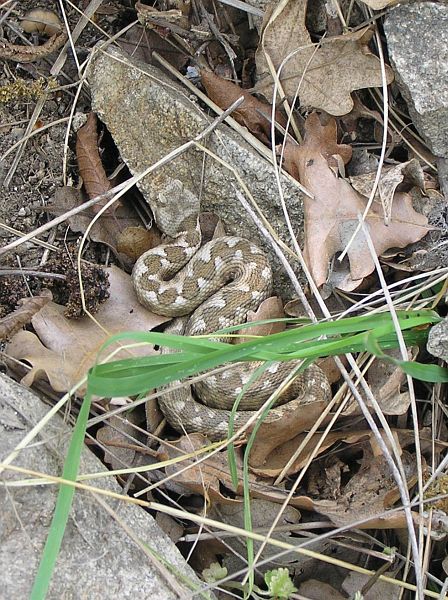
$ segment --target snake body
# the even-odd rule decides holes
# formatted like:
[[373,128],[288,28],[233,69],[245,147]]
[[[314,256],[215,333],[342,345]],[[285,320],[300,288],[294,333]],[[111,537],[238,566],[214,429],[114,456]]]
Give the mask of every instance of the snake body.
[[[147,251],[136,262],[131,276],[139,302],[156,314],[179,317],[169,327],[169,332],[187,335],[205,335],[230,326],[244,323],[248,312],[256,310],[264,299],[271,295],[272,273],[266,256],[258,246],[241,237],[227,236],[214,239],[200,247],[201,236],[196,216],[176,225],[177,229],[184,227],[174,240]],[[178,431],[200,432],[212,439],[222,439],[226,435],[231,407],[259,363],[238,363],[222,373],[209,376],[193,389],[202,401],[195,399],[190,386],[174,389],[179,382],[172,383],[159,399],[159,405],[169,423]],[[287,411],[297,409],[297,403],[325,400],[330,397],[330,388],[326,378],[319,367],[312,365],[297,377],[267,416],[267,422],[283,417]],[[298,364],[278,362],[271,365],[264,374],[244,392],[235,421],[235,427],[240,429]]]

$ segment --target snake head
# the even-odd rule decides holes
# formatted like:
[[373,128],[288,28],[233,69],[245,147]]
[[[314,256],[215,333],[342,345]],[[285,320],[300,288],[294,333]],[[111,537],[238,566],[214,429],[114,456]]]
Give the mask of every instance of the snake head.
[[160,174],[153,179],[152,186],[148,201],[154,216],[157,225],[160,230],[167,235],[174,238],[181,232],[191,229],[195,229],[200,209],[200,202],[197,196],[187,189],[181,181],[162,174]]

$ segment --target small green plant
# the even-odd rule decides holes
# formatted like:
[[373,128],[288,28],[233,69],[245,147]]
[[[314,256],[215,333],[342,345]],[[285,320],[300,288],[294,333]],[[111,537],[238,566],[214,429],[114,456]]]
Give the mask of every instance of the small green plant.
[[291,580],[289,572],[287,568],[279,568],[266,572],[265,577],[265,582],[268,588],[269,597],[276,600],[288,600],[293,593],[297,591],[297,589]]
[[227,576],[227,568],[222,566],[217,562],[212,562],[210,566],[202,571],[202,576],[204,580],[208,583],[214,583],[219,581]]

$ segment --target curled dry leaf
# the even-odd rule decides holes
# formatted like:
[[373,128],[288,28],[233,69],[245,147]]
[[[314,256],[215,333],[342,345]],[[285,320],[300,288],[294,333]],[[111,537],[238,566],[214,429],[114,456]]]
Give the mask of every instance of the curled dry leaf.
[[100,156],[98,147],[97,120],[96,114],[90,111],[86,123],[77,131],[76,152],[79,170],[82,179],[88,195],[91,199],[104,193],[111,189],[112,186],[106,175]]
[[[242,125],[248,128],[250,132],[267,145],[271,138],[271,123],[272,109],[270,105],[257,99],[246,90],[241,88],[235,84],[216,75],[210,71],[203,69],[201,72],[201,80],[205,88],[210,99],[222,109],[225,110],[243,95],[244,101],[231,115]],[[276,109],[275,116],[276,121],[284,128],[286,128],[286,121],[281,112]]]
[[[307,0],[297,0],[282,4],[279,12],[277,3],[270,5],[265,13],[261,38],[256,54],[258,80],[255,90],[260,92],[270,100],[273,96],[273,81],[266,54],[277,72],[282,64],[280,79],[283,90],[290,102],[294,101],[297,89],[301,105],[321,109],[332,115],[340,116],[349,113],[353,106],[351,92],[358,89],[382,86],[382,81],[380,60],[368,50],[368,44],[373,34],[372,30],[368,28],[338,36],[324,38],[319,48],[312,42],[305,23]],[[393,78],[393,71],[386,65],[386,81],[391,84]]]
[[[94,321],[86,316],[75,321],[67,319],[64,315],[64,307],[50,302],[35,315],[32,322],[37,335],[24,331],[18,332],[7,346],[7,353],[18,360],[25,360],[32,366],[22,382],[30,387],[35,380],[47,379],[54,390],[58,392],[66,392],[82,378],[98,358],[98,351],[108,336]],[[168,319],[151,313],[139,304],[135,295],[130,277],[118,268],[112,267],[108,270],[110,282],[110,298],[99,309],[95,317],[110,334],[133,330],[148,331]],[[139,349],[132,349],[133,355],[147,355],[154,351],[148,345]],[[118,346],[110,346],[110,352]],[[79,393],[85,392],[83,387]]]
[[[328,516],[336,526],[344,526],[359,520],[377,519],[377,515],[382,513],[393,505],[400,497],[395,480],[392,475],[388,464],[383,456],[372,457],[371,453],[366,451],[362,460],[359,471],[354,475],[342,489],[334,505],[332,501],[328,504],[325,500],[315,502],[317,511]],[[407,487],[412,487],[417,482],[417,469],[415,456],[405,450],[401,456]]]
[[34,315],[46,304],[52,300],[52,293],[48,290],[42,290],[39,296],[21,299],[17,309],[0,320],[0,340],[4,340],[12,336],[24,326],[29,323]]
[[269,423],[262,423],[257,431],[257,435],[250,454],[250,464],[254,467],[264,465],[275,448],[293,438],[304,431],[311,428],[327,406],[327,402],[323,401],[318,401],[307,403],[305,398],[303,404],[297,403],[291,403],[283,405],[282,417],[274,421],[272,418]]
[[139,227],[130,226],[120,233],[118,234],[116,242],[117,251],[124,254],[134,261],[148,250],[160,244],[162,239],[159,230],[154,226],[149,230]]
[[[36,18],[30,18],[31,13],[35,12],[28,13],[28,19],[25,19],[25,31],[38,31],[51,36],[45,43],[38,46],[30,46],[17,44],[12,44],[6,41],[0,42],[0,59],[4,59],[22,63],[32,62],[46,57],[63,46],[67,39],[67,34],[63,26],[58,27],[54,17],[49,17],[48,13],[54,15],[59,23],[57,16],[50,12],[42,9],[37,9],[39,16]],[[44,12],[44,17],[41,16]],[[39,21],[39,18],[44,19]]]
[[41,8],[37,8],[28,12],[23,19],[21,24],[24,31],[28,33],[38,32],[46,34],[48,37],[59,33],[62,29],[62,24],[57,14],[49,10]]
[[[423,169],[417,159],[410,159],[412,160],[385,169],[382,171],[375,199],[381,202],[384,210],[385,222],[388,225],[391,219],[393,200],[396,191],[407,191],[414,186],[425,192],[425,185]],[[350,183],[357,191],[369,198],[377,172],[373,171],[364,175],[350,177]]]
[[[344,179],[338,178],[331,166],[330,156],[343,153],[347,156],[345,147],[336,144],[336,124],[332,119],[326,124],[322,124],[316,112],[312,113],[306,121],[304,143],[299,146],[287,145],[285,151],[285,167],[294,176],[314,195],[314,199],[304,198],[305,225],[305,241],[304,256],[317,286],[324,284],[328,280],[330,262],[336,253],[344,250],[359,222],[359,217],[365,210],[367,199],[359,193]],[[365,222],[378,257],[388,249],[394,247],[402,248],[423,238],[429,230],[427,218],[415,211],[409,194],[397,192],[392,205],[390,225],[385,225],[382,207],[380,203],[374,201]],[[340,276],[337,287],[346,291],[352,290],[360,284],[362,279],[374,271],[375,266],[362,230],[358,234],[348,250],[349,272]]]
[[[400,415],[405,414],[409,407],[411,399],[408,390],[401,392],[401,388],[406,379],[406,375],[402,369],[388,362],[383,361],[376,359],[368,371],[368,382],[373,394],[384,414],[389,415]],[[418,352],[418,348],[410,348],[408,351],[410,361],[415,359]],[[386,353],[395,357],[401,359],[401,355],[398,349],[385,351]],[[368,398],[367,403],[369,404]]]

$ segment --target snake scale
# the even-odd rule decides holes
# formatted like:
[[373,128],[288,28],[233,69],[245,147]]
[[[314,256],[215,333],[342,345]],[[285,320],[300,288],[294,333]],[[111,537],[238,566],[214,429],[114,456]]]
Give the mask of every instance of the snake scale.
[[[201,246],[201,235],[198,223],[198,199],[177,180],[170,180],[152,196],[151,207],[159,229],[175,239],[145,252],[136,262],[132,274],[133,283],[139,302],[156,314],[177,317],[166,331],[187,335],[202,335],[245,322],[248,311],[255,311],[264,299],[271,295],[272,273],[267,258],[261,249],[250,241],[241,237],[227,236],[214,239]],[[231,407],[259,363],[246,363],[231,366],[221,373],[208,376],[194,387],[194,395],[190,385],[171,390],[178,382],[172,383],[159,399],[159,405],[168,422],[179,432],[200,432],[212,439],[221,439],[226,436]],[[329,383],[319,367],[312,365],[297,377],[267,416],[265,422],[276,420],[297,408],[297,404],[326,400],[330,397]],[[235,420],[235,428],[240,428],[278,387],[298,363],[279,363],[271,364],[260,379],[250,385],[242,398]]]

